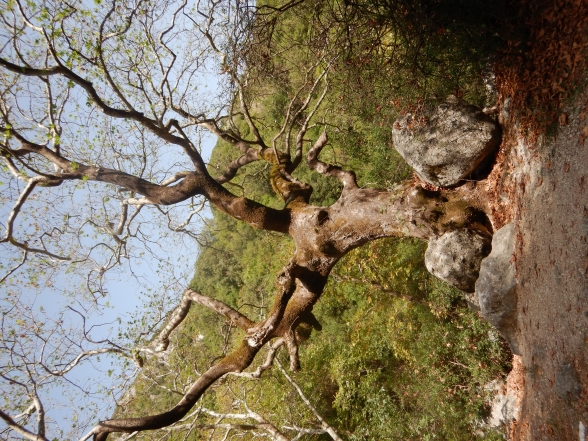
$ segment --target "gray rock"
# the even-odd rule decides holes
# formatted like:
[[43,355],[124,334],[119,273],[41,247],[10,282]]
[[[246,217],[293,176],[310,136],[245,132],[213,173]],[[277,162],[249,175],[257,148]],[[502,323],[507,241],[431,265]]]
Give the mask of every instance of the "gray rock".
[[565,402],[572,402],[578,399],[582,390],[582,387],[577,374],[573,366],[569,364],[565,364],[560,366],[557,372],[555,380],[555,386],[556,392]]
[[430,240],[425,255],[425,264],[428,270],[437,277],[455,286],[465,292],[473,292],[482,259],[487,255],[490,249],[490,239],[478,231],[466,228],[448,232],[439,237]]
[[480,310],[479,298],[475,292],[471,293],[464,293],[464,297],[466,300],[470,309],[476,312],[479,312]]
[[490,416],[483,426],[493,428],[498,428],[509,425],[514,420],[516,420],[520,413],[520,405],[515,394],[512,390],[508,390],[506,384],[497,380],[494,380],[483,387],[488,391],[492,393],[493,397],[491,403]]
[[497,148],[501,141],[501,127],[480,109],[454,96],[450,97],[434,111],[418,117],[409,114],[396,120],[393,126],[393,136],[394,146],[422,180],[437,186],[453,186],[472,173],[488,154]]
[[496,328],[509,344],[513,353],[520,355],[516,338],[517,320],[516,310],[517,306],[516,283],[514,266],[511,261],[515,245],[515,226],[511,223],[496,231],[492,240],[492,252],[481,262],[479,277],[475,284],[475,288],[479,301],[482,316]]

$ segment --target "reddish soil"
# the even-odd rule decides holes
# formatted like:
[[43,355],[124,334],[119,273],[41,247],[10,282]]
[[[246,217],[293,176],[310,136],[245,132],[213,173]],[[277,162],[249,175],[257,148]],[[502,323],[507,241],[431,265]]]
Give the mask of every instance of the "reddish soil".
[[[524,15],[531,30],[529,44],[525,44],[525,53],[499,63],[497,74],[504,139],[499,156],[499,165],[491,174],[490,181],[494,186],[494,220],[497,227],[511,221],[517,224],[517,247],[514,258],[516,266],[518,305],[518,331],[523,368],[518,382],[509,386],[523,389],[520,417],[510,432],[510,438],[516,440],[579,440],[582,426],[588,428],[588,144],[588,76],[586,58],[588,51],[588,2],[556,0],[544,3],[523,4]],[[518,42],[513,42],[511,48],[515,54]]]

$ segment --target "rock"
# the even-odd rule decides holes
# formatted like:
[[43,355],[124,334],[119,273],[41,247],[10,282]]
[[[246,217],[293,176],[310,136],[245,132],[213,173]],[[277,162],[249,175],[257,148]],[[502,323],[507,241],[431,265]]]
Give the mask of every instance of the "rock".
[[514,355],[512,361],[513,367],[505,382],[498,380],[494,380],[484,385],[484,389],[489,392],[491,397],[490,406],[490,417],[480,425],[482,429],[495,428],[505,428],[508,436],[507,439],[512,439],[512,434],[513,422],[520,420],[524,385],[525,369],[521,357]]
[[408,114],[397,119],[393,126],[393,136],[394,146],[422,180],[436,186],[453,186],[472,173],[476,168],[501,142],[501,127],[480,109],[454,96],[450,97],[434,111],[419,117]]
[[560,398],[569,403],[571,403],[578,399],[582,390],[582,386],[574,367],[570,364],[565,364],[560,366],[557,372],[555,380],[555,386],[556,392]]
[[490,238],[475,230],[463,228],[447,232],[439,237],[430,240],[425,255],[425,265],[432,274],[466,292],[473,292],[480,268],[480,263],[490,250]]
[[495,380],[484,386],[484,389],[492,393],[493,397],[491,403],[490,416],[486,422],[485,427],[496,428],[509,425],[512,421],[517,419],[518,413],[520,413],[520,407],[517,406],[517,397],[510,391],[506,391],[506,385],[496,380]]
[[479,301],[481,314],[488,322],[492,324],[507,341],[513,353],[520,355],[516,339],[517,319],[516,309],[517,305],[516,286],[514,265],[511,261],[515,245],[515,225],[511,223],[495,232],[492,241],[492,251],[481,263],[478,279],[475,284],[475,288]]
[[479,298],[475,292],[471,293],[464,293],[464,297],[466,300],[470,309],[476,312],[479,312],[480,310]]

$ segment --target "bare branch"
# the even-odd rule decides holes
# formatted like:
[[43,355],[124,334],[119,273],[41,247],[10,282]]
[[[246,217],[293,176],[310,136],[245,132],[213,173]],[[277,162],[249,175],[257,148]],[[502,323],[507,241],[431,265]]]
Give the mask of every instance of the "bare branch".
[[54,75],[62,75],[77,84],[83,88],[96,106],[106,115],[117,118],[137,121],[152,132],[164,140],[182,147],[192,161],[197,171],[202,174],[207,174],[206,168],[205,164],[200,155],[193,147],[187,138],[174,135],[169,131],[169,127],[163,127],[156,121],[147,117],[141,112],[134,110],[129,110],[119,109],[109,106],[100,96],[91,82],[83,78],[64,66],[57,57],[54,57],[58,65],[42,69],[33,68],[26,66],[20,66],[0,57],[0,65],[8,70],[21,75],[37,77],[46,77]]
[[343,441],[337,433],[333,427],[328,424],[304,394],[298,384],[291,378],[283,367],[278,360],[274,360],[284,376],[288,381],[295,389],[303,401],[313,413],[320,423],[322,428],[329,434],[334,441]]
[[310,74],[313,73],[323,60],[321,58],[306,71],[304,80],[302,84],[291,99],[287,108],[283,124],[280,130],[272,139],[272,149],[277,150],[276,141],[283,135],[288,127],[288,133],[285,140],[285,150],[290,156],[290,132],[295,121],[306,109],[309,103],[316,86],[324,75],[320,75],[315,81],[308,94],[306,99],[301,107],[291,116],[295,104],[303,90],[306,89]]
[[319,160],[318,157],[328,140],[326,132],[323,132],[312,148],[311,148],[307,154],[307,163],[310,168],[322,174],[334,177],[340,180],[344,184],[344,189],[353,189],[357,188],[357,183],[355,173],[351,171],[344,170],[340,167],[327,164]]
[[10,416],[1,410],[0,411],[0,417],[10,428],[24,437],[29,440],[36,441],[49,441],[44,435],[40,434],[35,434],[31,432],[19,424],[14,421]]
[[174,175],[167,179],[163,181],[160,185],[164,186],[168,186],[183,179],[187,177],[190,173],[189,171],[185,171],[183,172],[179,172],[174,174]]
[[22,243],[16,240],[13,236],[14,223],[24,204],[36,186],[40,183],[53,182],[42,175],[29,179],[29,180],[26,186],[23,190],[8,217],[5,234],[4,238],[0,239],[0,243],[4,242],[8,242],[17,247],[24,250],[26,255],[27,252],[42,254],[60,260],[72,260],[68,257],[60,256],[50,252],[45,249],[34,248],[29,246],[28,243]]
[[34,389],[33,402],[34,406],[35,405],[37,417],[37,428],[38,436],[45,437],[46,428],[45,425],[45,411],[41,401],[37,393],[36,386]]
[[27,250],[24,250],[23,257],[20,263],[15,266],[8,271],[1,279],[0,277],[0,284],[4,282],[7,278],[21,267],[24,265],[27,260],[28,252]]
[[292,372],[296,372],[300,370],[300,361],[298,351],[298,346],[295,335],[293,331],[288,331],[290,332],[286,333],[284,338],[287,346],[290,360],[290,369]]
[[295,274],[297,266],[293,260],[284,267],[277,280],[278,290],[270,316],[264,321],[247,330],[247,341],[250,346],[256,347],[262,344],[271,331],[273,331],[281,319],[287,306],[289,300],[296,289]]
[[192,301],[207,307],[224,316],[233,324],[244,330],[249,329],[254,323],[242,314],[222,302],[200,294],[188,288],[184,293],[180,304],[172,314],[167,324],[160,333],[156,340],[155,347],[155,351],[162,351],[166,350],[169,344],[169,337],[172,331],[180,325],[188,314]]
[[329,84],[327,80],[328,70],[330,67],[330,63],[324,70],[314,83],[303,106],[303,110],[305,110],[310,102],[312,94],[322,79],[324,78],[325,84],[322,94],[316,102],[311,112],[307,116],[299,131],[296,140],[296,153],[291,166],[288,171],[291,173],[297,168],[302,158],[303,144],[304,137],[308,128],[308,125],[324,99],[329,88]]
[[[253,426],[252,428],[260,428],[269,432],[276,441],[291,441],[283,435],[275,426],[258,413],[251,410],[246,403],[242,401],[248,412],[244,414],[225,414],[219,413],[203,408],[200,410],[204,413],[222,419],[255,419],[259,424]],[[252,430],[250,429],[246,429],[240,428],[243,430]]]
[[80,353],[76,356],[74,360],[67,364],[66,367],[60,370],[51,370],[47,368],[44,364],[40,364],[50,375],[55,376],[62,376],[70,371],[84,359],[92,356],[97,355],[111,353],[115,353],[121,355],[130,360],[136,362],[136,360],[121,349],[115,348],[103,348],[101,349],[84,351]]
[[247,148],[246,152],[241,156],[237,159],[231,162],[228,166],[226,171],[219,177],[215,180],[221,184],[231,181],[237,173],[240,168],[246,165],[259,160],[262,159],[258,149],[251,148]]

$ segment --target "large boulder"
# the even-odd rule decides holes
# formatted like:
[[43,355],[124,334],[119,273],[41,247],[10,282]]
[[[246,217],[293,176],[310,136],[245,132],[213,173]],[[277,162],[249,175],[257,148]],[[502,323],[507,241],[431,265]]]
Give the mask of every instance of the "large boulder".
[[432,274],[465,292],[473,292],[478,275],[482,259],[490,252],[490,238],[479,231],[467,228],[450,231],[437,238],[430,239],[425,255],[425,265]]
[[509,344],[513,353],[520,354],[516,338],[517,322],[517,303],[515,270],[512,258],[515,247],[515,225],[511,223],[495,232],[492,241],[492,252],[481,262],[479,277],[475,284],[475,288],[479,303],[482,316],[496,328]]
[[480,109],[454,96],[451,96],[435,110],[418,116],[408,114],[396,120],[393,126],[393,136],[394,146],[422,180],[436,186],[453,186],[472,173],[489,154],[497,148],[501,141],[501,127]]

